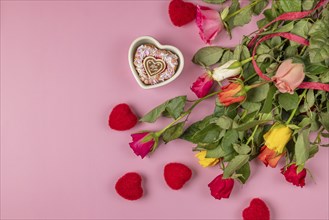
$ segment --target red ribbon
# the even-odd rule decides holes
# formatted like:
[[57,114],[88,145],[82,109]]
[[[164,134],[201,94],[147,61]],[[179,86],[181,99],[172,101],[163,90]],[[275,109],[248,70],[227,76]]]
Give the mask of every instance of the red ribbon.
[[[259,44],[276,36],[279,36],[285,38],[303,45],[309,46],[309,41],[306,39],[300,36],[291,33],[285,32],[278,32],[280,33],[275,33],[267,35],[263,37],[258,41],[253,49],[252,56],[252,63],[255,70],[258,75],[263,79],[269,81],[271,81],[271,79],[263,73],[257,64],[256,60],[255,59],[256,50],[259,45]],[[308,11],[300,12],[289,12],[281,15],[259,30],[259,34],[261,32],[267,27],[273,23],[280,20],[292,20],[299,19],[305,17],[313,12],[323,5],[324,5],[327,0],[320,0],[320,1],[316,6],[314,9]],[[297,87],[303,89],[308,89],[321,90],[329,92],[329,84],[327,84],[316,82],[303,82]],[[256,35],[251,41],[248,45],[249,48],[253,45],[257,39],[259,35]]]
[[255,35],[253,39],[249,42],[248,47],[250,48],[254,45],[256,41],[259,36],[258,34],[260,33],[269,26],[275,22],[280,21],[284,21],[300,19],[305,17],[309,15],[325,4],[327,0],[320,0],[316,6],[312,9],[307,11],[299,12],[289,12],[282,14],[260,29],[259,30],[257,35]]
[[[280,33],[275,33],[267,35],[263,37],[258,41],[257,42],[253,50],[252,55],[252,63],[255,70],[258,75],[263,79],[269,81],[271,81],[271,79],[263,73],[257,64],[256,60],[255,59],[256,50],[259,44],[266,40],[270,39],[276,36],[279,36],[290,40],[298,43],[304,45],[308,46],[310,42],[306,39],[297,35],[291,33],[283,32],[278,32]],[[321,90],[329,92],[329,84],[327,84],[316,82],[303,82],[297,87],[303,89],[308,89]]]

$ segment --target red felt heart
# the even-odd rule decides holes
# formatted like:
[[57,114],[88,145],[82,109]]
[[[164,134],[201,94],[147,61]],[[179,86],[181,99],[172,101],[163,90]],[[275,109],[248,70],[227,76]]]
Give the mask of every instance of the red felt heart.
[[137,173],[132,172],[128,173],[127,173],[120,178],[117,182],[115,186],[116,191],[119,195],[128,200],[135,200],[140,199],[143,195],[143,189],[141,185],[142,180],[141,176]]
[[179,163],[168,163],[164,168],[164,176],[165,180],[169,187],[175,190],[181,189],[186,182],[191,178],[192,174],[192,172],[190,168],[183,164]]
[[181,0],[172,0],[169,5],[169,15],[171,20],[174,25],[179,27],[184,25],[194,20],[196,16],[196,7],[194,4],[185,2]]
[[250,206],[243,210],[243,211],[242,215],[244,220],[269,220],[270,218],[270,212],[267,206],[264,201],[258,198],[255,198],[250,202]]
[[121,131],[130,129],[136,125],[138,120],[137,116],[131,111],[130,107],[126,104],[123,103],[116,106],[112,109],[112,111],[109,116],[109,125],[112,129]]

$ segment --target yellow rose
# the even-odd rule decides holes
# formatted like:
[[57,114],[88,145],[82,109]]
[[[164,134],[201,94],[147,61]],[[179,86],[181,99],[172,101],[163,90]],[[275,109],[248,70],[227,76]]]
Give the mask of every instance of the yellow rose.
[[199,160],[199,164],[204,167],[213,166],[215,166],[219,161],[219,159],[217,158],[206,158],[206,155],[207,151],[201,151],[195,155]]
[[290,139],[292,134],[292,130],[286,126],[282,124],[274,124],[271,129],[263,136],[265,141],[265,146],[267,146],[267,148],[272,150],[280,154],[284,151],[285,146],[288,142]]

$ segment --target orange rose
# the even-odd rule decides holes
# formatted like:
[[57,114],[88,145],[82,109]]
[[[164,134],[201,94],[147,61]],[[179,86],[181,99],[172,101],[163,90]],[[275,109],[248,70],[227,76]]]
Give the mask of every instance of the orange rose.
[[236,82],[234,82],[221,88],[223,90],[218,94],[219,100],[224,106],[228,106],[234,103],[239,103],[245,100],[246,98],[246,92],[242,83]]
[[261,149],[259,156],[258,154],[258,159],[260,159],[266,166],[270,165],[273,168],[275,168],[280,158],[284,155],[285,151],[285,147],[291,138],[292,132],[290,128],[282,124],[276,123],[278,124],[273,125],[271,129],[263,136],[265,141],[264,145]]

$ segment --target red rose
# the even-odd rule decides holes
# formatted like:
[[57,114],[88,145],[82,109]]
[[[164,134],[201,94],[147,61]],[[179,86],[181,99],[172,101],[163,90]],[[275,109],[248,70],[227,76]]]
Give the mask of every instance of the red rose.
[[132,140],[131,144],[130,142],[129,144],[131,148],[137,156],[141,156],[141,158],[144,158],[147,154],[151,152],[154,147],[156,147],[157,143],[154,133],[145,131],[146,132],[131,134]]
[[217,176],[213,181],[208,184],[209,189],[210,187],[211,194],[214,198],[219,200],[223,198],[229,198],[230,195],[234,185],[234,181],[232,178],[224,179],[222,178],[223,174]]
[[297,173],[297,168],[299,167],[294,164],[291,164],[286,170],[283,168],[282,167],[281,172],[285,177],[286,181],[287,181],[293,184],[293,185],[302,187],[305,186],[305,182],[306,172],[305,167],[301,172]]
[[207,73],[202,74],[204,75],[199,76],[195,82],[193,84],[191,88],[192,91],[196,94],[198,98],[201,98],[207,95],[210,91],[213,85],[214,81],[211,76]]

